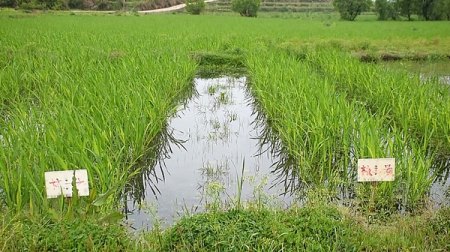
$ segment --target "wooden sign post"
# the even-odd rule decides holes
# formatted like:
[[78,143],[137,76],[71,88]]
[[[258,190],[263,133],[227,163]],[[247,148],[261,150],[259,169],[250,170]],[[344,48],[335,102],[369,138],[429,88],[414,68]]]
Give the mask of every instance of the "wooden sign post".
[[370,205],[369,207],[371,211],[374,210],[374,205],[375,205],[374,201],[375,193],[377,189],[379,182],[384,181],[395,181],[395,158],[380,158],[378,159],[358,159],[358,163],[357,182],[371,182],[371,192]]
[[45,172],[45,180],[46,186],[47,198],[56,198],[61,195],[64,197],[72,197],[73,183],[74,181],[78,192],[78,196],[89,196],[89,186],[88,179],[87,170],[83,170],[75,170],[59,171]]
[[395,180],[395,158],[381,158],[379,159],[358,159],[358,175],[357,182],[370,182],[391,181]]

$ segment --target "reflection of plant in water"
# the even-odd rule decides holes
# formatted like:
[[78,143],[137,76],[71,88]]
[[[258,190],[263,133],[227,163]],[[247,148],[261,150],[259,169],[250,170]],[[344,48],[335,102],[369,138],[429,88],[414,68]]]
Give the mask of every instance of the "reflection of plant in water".
[[221,91],[218,96],[215,96],[214,98],[214,102],[211,108],[212,112],[213,111],[217,110],[220,106],[224,105],[228,105],[231,104],[232,100],[231,95],[227,92],[229,91]]
[[230,123],[231,122],[236,121],[238,116],[237,113],[233,112],[228,112],[227,115]]
[[224,182],[229,172],[229,165],[227,160],[212,164],[210,162],[206,162],[200,170],[203,177],[203,183],[199,185],[199,189],[202,193],[202,197],[204,197],[206,202],[205,201],[206,208],[214,211],[219,209],[221,205],[221,196],[225,191]]
[[161,230],[162,227],[164,223],[164,220],[159,217],[158,208],[156,203],[154,202],[149,203],[147,202],[143,202],[139,205],[139,209],[145,212],[150,218],[150,219],[146,221],[151,221],[152,227],[155,230]]
[[214,95],[216,92],[218,88],[217,85],[213,85],[209,86],[207,90],[209,95]]
[[256,205],[259,208],[271,202],[272,202],[272,200],[270,196],[265,193],[264,189],[265,187],[268,183],[268,175],[264,176],[260,178],[255,176],[248,176],[248,180],[253,189],[253,201]]
[[221,124],[220,123],[220,122],[216,120],[212,120],[211,123],[212,123],[212,127],[214,131],[210,132],[208,136],[208,140],[214,141],[221,140],[225,140],[229,139],[231,134],[231,130],[229,126],[229,122],[227,121],[226,121]]
[[219,130],[221,125],[220,124],[219,120],[215,119],[216,120],[211,119],[210,122],[213,130],[217,131]]
[[225,190],[223,183],[217,182],[211,182],[206,185],[206,208],[207,210],[216,211],[220,209],[221,203],[221,195]]
[[202,174],[203,177],[204,175],[205,180],[205,184],[212,181],[222,181],[224,176],[229,173],[229,168],[228,163],[229,162],[225,161],[214,165],[208,162],[200,169]]
[[218,102],[222,104],[226,104],[229,103],[230,99],[228,94],[227,93],[223,91],[224,92],[220,92],[220,94],[218,98]]

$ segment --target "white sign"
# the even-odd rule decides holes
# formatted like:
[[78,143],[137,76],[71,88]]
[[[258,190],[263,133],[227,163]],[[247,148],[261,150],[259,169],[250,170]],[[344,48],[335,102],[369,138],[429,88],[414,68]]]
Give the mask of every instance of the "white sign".
[[88,179],[87,170],[73,170],[61,171],[45,172],[45,180],[46,186],[47,198],[55,198],[61,195],[65,197],[72,197],[72,185],[74,175],[75,177],[75,181],[79,196],[89,196],[89,186]]
[[379,159],[358,159],[358,168],[357,181],[360,182],[385,181],[395,181],[395,158],[381,158]]

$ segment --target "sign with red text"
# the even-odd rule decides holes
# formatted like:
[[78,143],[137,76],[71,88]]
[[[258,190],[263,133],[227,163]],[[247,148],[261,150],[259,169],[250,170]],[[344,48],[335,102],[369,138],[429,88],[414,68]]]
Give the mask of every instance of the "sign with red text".
[[378,159],[358,159],[358,165],[357,182],[364,182],[387,181],[395,181],[395,158],[380,158]]
[[59,171],[45,172],[45,180],[46,186],[47,198],[55,198],[61,195],[64,197],[72,197],[72,187],[73,179],[75,176],[75,181],[76,187],[78,191],[78,196],[89,196],[89,186],[88,179],[87,170],[68,170],[66,171]]

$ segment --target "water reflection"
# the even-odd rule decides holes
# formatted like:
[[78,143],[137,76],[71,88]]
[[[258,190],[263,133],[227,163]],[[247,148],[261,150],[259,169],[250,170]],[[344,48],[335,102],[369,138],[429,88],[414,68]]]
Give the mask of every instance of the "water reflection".
[[[139,205],[146,196],[148,190],[157,198],[160,193],[157,184],[165,180],[166,167],[164,161],[169,159],[172,152],[172,148],[183,148],[184,139],[175,138],[173,130],[167,122],[161,129],[158,134],[149,145],[149,148],[147,152],[131,170],[131,172],[138,172],[139,176],[133,176],[124,189],[123,198],[134,205]],[[191,98],[198,95],[195,89],[189,87],[180,98],[181,107],[185,107]],[[125,204],[125,213],[129,212],[128,208],[129,204]]]
[[432,207],[437,208],[444,206],[450,206],[450,157],[438,157],[433,164],[432,174],[435,174],[435,180],[434,180],[430,190],[430,196]]
[[255,116],[254,127],[260,129],[258,133],[258,142],[259,147],[258,151],[258,155],[262,155],[265,153],[269,153],[277,159],[272,165],[272,171],[276,176],[275,183],[272,185],[278,185],[282,184],[285,189],[284,194],[293,195],[305,188],[305,184],[303,184],[297,169],[298,163],[295,159],[284,146],[281,140],[273,129],[270,121],[260,109],[256,101],[254,99],[253,110],[253,115]]
[[450,84],[450,61],[444,60],[436,61],[398,61],[382,62],[383,65],[390,69],[401,70],[405,70],[413,74],[419,74],[422,81],[426,81],[430,79],[436,79],[440,82],[446,84]]
[[[245,183],[242,193],[242,200],[268,198],[286,204],[291,203],[294,193],[297,198],[307,187],[306,181],[299,172],[299,162],[292,156],[274,131],[271,122],[259,108],[258,103],[252,96],[246,86],[246,78],[217,78],[215,79],[196,79],[194,87],[189,94],[176,114],[167,124],[152,144],[154,148],[138,167],[144,167],[140,176],[135,178],[126,188],[125,201],[125,208],[132,226],[138,229],[151,227],[157,218],[163,219],[166,224],[171,224],[178,215],[203,211],[217,200],[233,204],[238,193],[238,181],[243,175]],[[331,158],[335,167],[347,166],[347,170],[343,171],[346,180],[337,185],[335,199],[345,204],[355,198],[355,160],[354,149],[350,148],[348,153],[337,153]],[[449,184],[449,160],[444,158],[440,163],[436,162],[434,170],[437,174],[442,174],[430,190],[433,200],[440,202],[446,202],[445,192]],[[147,212],[158,212],[152,216]],[[323,182],[331,185],[332,181]]]
[[[275,157],[277,157],[277,161],[274,163],[272,172],[276,175],[276,183],[273,185],[283,184],[287,194],[294,195],[301,200],[306,200],[306,192],[308,188],[318,185],[316,180],[309,183],[308,178],[304,178],[309,174],[301,174],[299,166],[303,165],[292,156],[283,144],[276,131],[274,131],[270,121],[262,111],[258,110],[259,106],[253,106],[256,117],[255,123],[258,128],[262,129],[260,137],[260,153],[269,152]],[[335,153],[332,158],[332,165],[336,171],[341,166],[346,166],[346,171],[340,172],[339,177],[343,178],[337,182],[332,180],[336,178],[325,179],[322,184],[334,192],[326,196],[332,201],[348,206],[353,206],[358,203],[356,202],[357,194],[356,169],[357,159],[355,155],[355,148],[353,144],[349,149],[349,152]],[[428,188],[429,206],[434,207],[439,207],[445,205],[449,205],[450,167],[450,157],[446,156],[441,156],[434,159],[429,176],[433,181],[430,188]],[[402,212],[405,211],[408,200],[404,197],[399,196],[396,205],[398,210]]]
[[[243,175],[244,183],[241,193],[241,200],[264,199],[279,200],[280,205],[291,202],[289,196],[280,196],[285,193],[285,185],[277,183],[271,172],[274,163],[280,166],[286,162],[278,160],[283,156],[277,151],[261,151],[260,144],[271,146],[271,139],[259,140],[267,129],[262,122],[258,122],[254,100],[247,90],[245,77],[239,78],[195,79],[195,95],[181,107],[176,115],[170,119],[167,126],[156,141],[154,146],[160,146],[143,163],[148,169],[127,187],[126,211],[130,213],[129,218],[135,228],[139,229],[151,227],[155,217],[163,219],[168,225],[180,214],[203,211],[216,200],[226,204],[234,204],[239,190],[238,183]],[[157,215],[152,217],[147,214],[148,211],[156,211]]]

